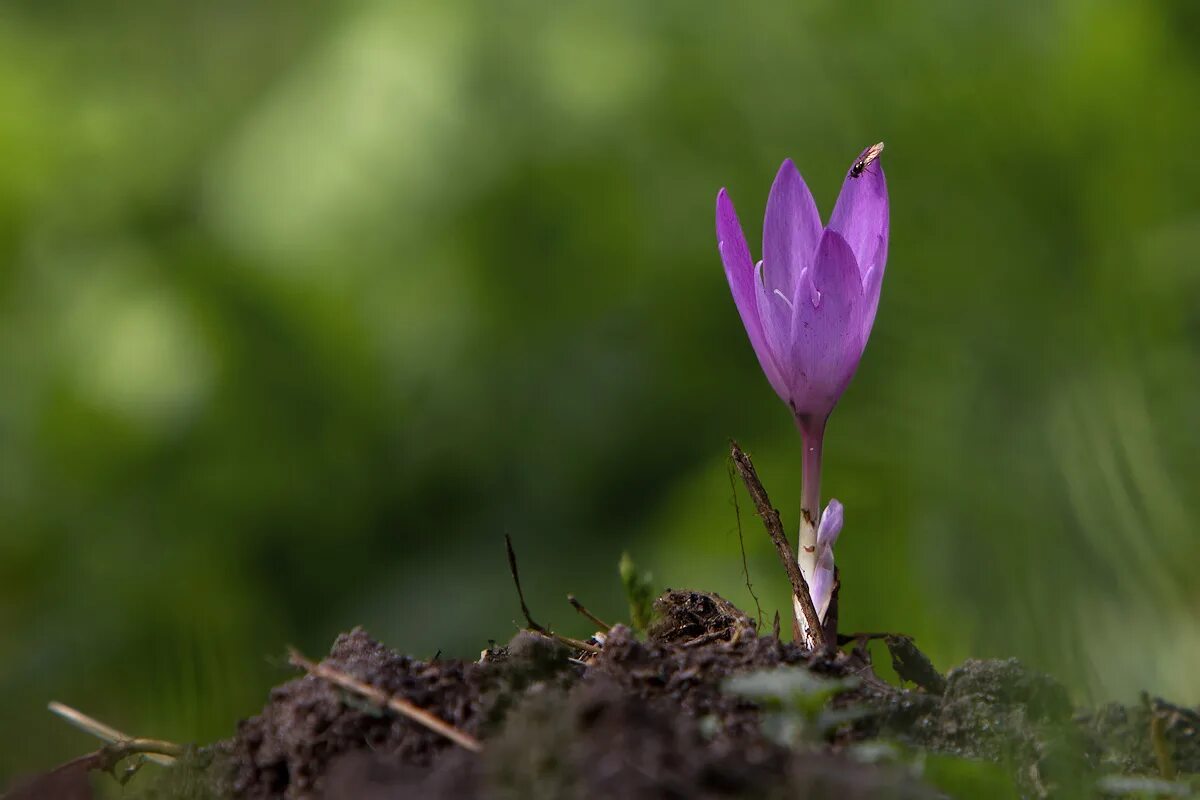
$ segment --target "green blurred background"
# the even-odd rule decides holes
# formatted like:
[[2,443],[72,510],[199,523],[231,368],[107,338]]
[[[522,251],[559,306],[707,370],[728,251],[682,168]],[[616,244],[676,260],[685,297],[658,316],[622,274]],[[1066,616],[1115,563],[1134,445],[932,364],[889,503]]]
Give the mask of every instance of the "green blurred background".
[[[744,585],[725,453],[730,435],[748,447],[792,530],[798,521],[799,445],[788,414],[760,374],[725,284],[713,234],[714,195],[728,186],[756,253],[766,192],[782,158],[795,158],[826,216],[854,155],[883,138],[892,205],[891,255],[877,325],[860,370],[829,425],[824,488],[848,507],[840,548],[843,629],[908,631],[942,667],[970,656],[1018,656],[1065,679],[1081,702],[1134,699],[1140,688],[1199,703],[1200,513],[1200,162],[1200,6],[1193,2],[710,3],[356,2],[44,3],[0,5],[0,777],[54,764],[93,745],[44,711],[57,698],[134,733],[201,742],[228,735],[282,678],[285,642],[319,654],[337,632],[359,623],[404,652],[474,657],[489,639],[508,639],[519,616],[503,558],[503,534],[514,537],[535,616],[575,635],[590,632],[563,600],[572,590],[604,618],[624,616],[615,565],[624,548],[664,586],[712,588],[753,609]],[[768,614],[786,606],[786,580],[741,497],[751,576]]]

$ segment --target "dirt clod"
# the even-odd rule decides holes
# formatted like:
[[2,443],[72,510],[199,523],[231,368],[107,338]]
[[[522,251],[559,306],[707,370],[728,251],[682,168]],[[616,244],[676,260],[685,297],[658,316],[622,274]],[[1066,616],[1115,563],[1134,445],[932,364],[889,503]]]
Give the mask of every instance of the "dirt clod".
[[[436,755],[452,746],[446,739],[410,720],[387,713],[310,675],[274,688],[262,713],[242,723],[226,750],[232,769],[229,789],[240,798],[316,797],[330,763],[343,754],[365,749],[389,753],[396,762],[418,766],[429,765]],[[398,694],[469,734],[476,734],[483,715],[479,700],[484,684],[480,667],[457,661],[427,663],[397,654],[370,638],[360,627],[337,638],[325,662],[389,693]]]
[[650,638],[665,644],[700,644],[719,640],[728,641],[755,631],[755,624],[748,616],[715,593],[669,589],[653,603],[655,618],[646,632]]

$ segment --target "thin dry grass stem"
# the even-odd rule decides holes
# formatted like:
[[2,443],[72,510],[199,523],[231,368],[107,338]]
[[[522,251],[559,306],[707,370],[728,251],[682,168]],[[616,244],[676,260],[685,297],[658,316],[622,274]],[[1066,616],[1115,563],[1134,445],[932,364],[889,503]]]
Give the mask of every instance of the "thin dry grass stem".
[[585,641],[566,636],[550,631],[536,631],[536,633],[546,636],[570,647],[575,649],[584,651],[590,654],[598,654],[602,652],[602,648]]
[[611,630],[612,626],[606,623],[591,612],[572,594],[567,594],[567,600],[575,610],[594,624],[604,631]]
[[1157,768],[1161,777],[1166,780],[1174,780],[1177,775],[1177,770],[1171,750],[1166,738],[1166,726],[1164,716],[1157,710],[1153,708],[1150,724],[1150,737]]
[[732,502],[734,510],[745,583],[746,588],[753,599],[757,608],[756,627],[761,629],[763,621],[763,610],[758,597],[753,589],[750,577],[741,521],[740,506],[737,497],[736,484],[734,478],[735,468],[731,460],[729,464],[728,474],[730,485]]
[[[782,563],[788,575],[794,595],[801,606],[815,649],[824,649],[827,645],[825,633],[810,594],[809,587],[801,572],[783,527],[778,511],[773,507],[749,457],[735,440],[730,440],[730,454],[735,468],[742,479]],[[799,620],[793,618],[793,633],[797,641],[803,641]]]
[[86,715],[76,709],[61,703],[52,701],[48,705],[49,710],[75,727],[106,742],[108,746],[100,751],[80,758],[94,758],[114,764],[128,756],[139,754],[144,755],[148,760],[163,766],[172,766],[176,759],[184,754],[185,748],[181,745],[166,741],[146,738],[131,737],[112,727]]
[[385,707],[443,736],[469,751],[480,752],[483,747],[476,738],[458,729],[431,713],[400,697],[392,695],[345,672],[330,666],[312,661],[293,648],[289,648],[289,663],[313,676],[351,692],[381,707]]
[[601,652],[600,648],[586,642],[558,634],[537,622],[532,617],[523,594],[515,552],[510,536],[506,534],[505,538],[507,558],[510,571],[518,596],[522,612],[528,629],[558,641],[571,647],[594,654]]
[[511,576],[515,585],[523,615],[529,629],[545,634],[550,635],[549,630],[535,621],[532,617],[523,594],[515,552],[510,536],[506,533],[505,540],[507,558]]

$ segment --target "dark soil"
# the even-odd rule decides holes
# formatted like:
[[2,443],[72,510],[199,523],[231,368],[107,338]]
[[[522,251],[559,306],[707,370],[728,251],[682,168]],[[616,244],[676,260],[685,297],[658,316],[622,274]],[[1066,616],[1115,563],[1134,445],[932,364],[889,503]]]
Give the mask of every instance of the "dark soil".
[[[929,684],[945,692],[894,688],[875,677],[863,649],[819,655],[756,632],[750,618],[715,595],[670,590],[656,602],[657,619],[643,641],[622,625],[610,630],[597,654],[578,652],[540,634],[522,631],[506,647],[490,649],[479,662],[421,661],[392,652],[358,629],[337,638],[325,663],[416,704],[483,742],[482,753],[472,753],[410,720],[379,709],[314,676],[299,677],[273,690],[261,714],[242,722],[233,738],[196,752],[191,763],[130,788],[148,797],[373,798],[775,798],[1106,797],[1096,785],[1100,776],[1137,775],[1155,778],[1176,769],[1181,780],[1200,772],[1200,714],[1159,701],[1076,713],[1062,685],[1013,661],[970,661]],[[819,675],[855,679],[856,687],[832,701],[840,709],[859,709],[858,719],[830,727],[819,739],[788,747],[764,733],[764,709],[722,688],[727,677],[782,665],[806,668]],[[925,760],[940,757],[965,765],[968,783],[939,780]],[[982,783],[971,771],[977,763],[998,782]]]

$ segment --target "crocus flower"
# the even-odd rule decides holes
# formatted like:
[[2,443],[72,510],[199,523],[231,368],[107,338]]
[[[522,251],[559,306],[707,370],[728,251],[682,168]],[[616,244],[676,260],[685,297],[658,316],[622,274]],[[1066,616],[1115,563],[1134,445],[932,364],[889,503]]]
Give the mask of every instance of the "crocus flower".
[[815,568],[810,585],[810,592],[819,618],[824,619],[829,608],[836,577],[834,568],[833,547],[842,528],[844,519],[844,509],[842,503],[832,498],[821,516],[816,536]]
[[[754,264],[731,199],[723,188],[718,194],[716,220],[719,248],[733,297],[758,360],[772,388],[790,408],[804,440],[799,564],[811,591],[816,580],[821,449],[827,419],[855,373],[875,319],[887,257],[889,216],[886,182],[880,161],[881,144],[865,149],[850,167],[828,225],[824,227],[812,196],[791,159],[783,162],[768,196],[764,222],[762,260]],[[797,616],[805,627],[797,602]]]

